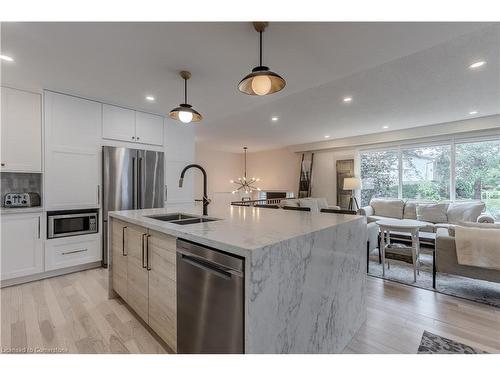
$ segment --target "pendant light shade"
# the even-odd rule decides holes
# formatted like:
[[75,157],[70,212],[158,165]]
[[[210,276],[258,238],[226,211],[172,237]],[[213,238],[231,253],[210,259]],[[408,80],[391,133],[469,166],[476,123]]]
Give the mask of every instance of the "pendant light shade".
[[238,85],[238,90],[246,94],[262,96],[272,94],[281,90],[285,87],[286,81],[278,74],[272,71],[270,71],[268,67],[262,65],[262,34],[267,26],[268,22],[254,22],[254,27],[257,32],[259,32],[260,40],[259,48],[260,52],[260,65],[251,70],[253,71],[243,78]]
[[170,111],[169,116],[173,119],[178,120],[184,123],[197,122],[202,121],[202,116],[197,110],[193,109],[191,105],[187,103],[187,80],[191,77],[191,73],[187,71],[181,71],[180,75],[184,80],[184,103],[179,105],[179,106]]

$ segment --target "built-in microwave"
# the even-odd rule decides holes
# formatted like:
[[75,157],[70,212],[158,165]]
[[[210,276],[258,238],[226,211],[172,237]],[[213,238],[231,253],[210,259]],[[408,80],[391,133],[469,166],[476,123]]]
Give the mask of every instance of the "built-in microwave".
[[92,210],[82,210],[60,211],[53,211],[47,212],[47,239],[71,236],[90,234],[98,232],[98,210],[94,209]]

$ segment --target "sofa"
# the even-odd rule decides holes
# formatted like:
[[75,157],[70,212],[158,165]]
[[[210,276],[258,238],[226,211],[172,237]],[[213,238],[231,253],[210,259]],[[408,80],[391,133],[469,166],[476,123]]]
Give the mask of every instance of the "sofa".
[[464,265],[458,263],[455,238],[453,228],[437,228],[436,233],[436,269],[438,272],[456,275],[493,282],[500,283],[500,270]]
[[420,231],[432,232],[436,232],[437,228],[447,228],[463,221],[468,222],[485,222],[490,223],[494,222],[494,218],[490,215],[483,213],[485,206],[484,202],[479,201],[450,203],[451,202],[438,202],[410,200],[375,198],[371,200],[369,205],[359,209],[358,213],[367,217],[367,223],[371,223],[380,220],[388,218],[403,219],[410,219],[422,221],[428,225]]
[[325,197],[318,198],[306,198],[284,199],[280,200],[280,208],[291,208],[295,207],[304,208],[309,208],[311,212],[319,212],[323,209],[340,209],[340,206],[329,206]]

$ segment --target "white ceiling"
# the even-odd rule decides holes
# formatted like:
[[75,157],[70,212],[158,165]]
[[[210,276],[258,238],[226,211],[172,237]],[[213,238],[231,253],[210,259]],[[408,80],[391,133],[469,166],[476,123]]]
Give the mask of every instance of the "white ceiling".
[[[190,69],[193,75],[189,85],[189,102],[206,117],[201,123],[186,125],[196,127],[198,141],[220,150],[239,151],[244,144],[254,151],[322,140],[327,133],[331,139],[383,131],[382,126],[387,124],[393,130],[468,118],[471,110],[478,110],[478,116],[500,113],[500,25],[480,23],[271,23],[264,35],[264,64],[283,75],[288,84],[282,92],[266,97],[253,97],[238,93],[236,85],[258,62],[258,35],[248,23],[4,23],[1,29],[2,53],[14,57],[15,63],[2,63],[2,84],[33,90],[46,88],[153,112],[164,114],[182,102],[182,81],[177,74],[180,69]],[[466,66],[479,59],[488,61],[486,66],[476,71],[469,70]],[[346,94],[353,97],[353,102],[346,106],[341,100]],[[155,103],[146,102],[143,97],[152,93],[157,99]],[[276,124],[269,120],[274,114],[281,118]]]

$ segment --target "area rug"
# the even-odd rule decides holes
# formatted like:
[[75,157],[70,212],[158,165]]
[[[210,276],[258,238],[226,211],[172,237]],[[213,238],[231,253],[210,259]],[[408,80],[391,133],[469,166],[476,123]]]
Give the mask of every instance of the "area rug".
[[486,352],[461,343],[426,331],[424,331],[421,340],[420,345],[418,349],[417,354],[489,354]]
[[420,273],[417,277],[417,283],[413,282],[413,265],[398,261],[390,261],[390,269],[386,268],[385,277],[382,277],[382,265],[378,263],[378,250],[374,250],[370,255],[369,270],[369,275],[409,285],[414,286],[465,299],[497,307],[500,307],[500,284],[486,281],[472,279],[454,275],[439,273],[437,275],[436,290],[432,286],[432,252],[428,249],[422,248],[420,258],[421,260]]

